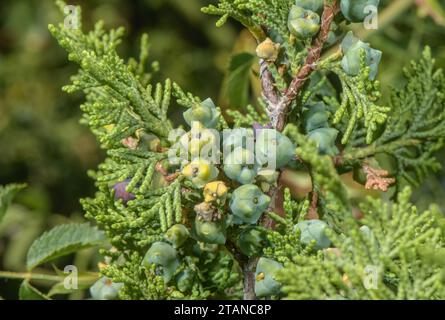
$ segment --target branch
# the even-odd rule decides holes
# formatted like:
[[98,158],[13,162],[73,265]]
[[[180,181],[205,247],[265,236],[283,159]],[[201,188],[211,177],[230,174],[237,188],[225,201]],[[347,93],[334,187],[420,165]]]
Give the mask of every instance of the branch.
[[314,70],[316,69],[316,64],[320,59],[322,50],[324,45],[327,40],[330,29],[331,24],[334,19],[335,15],[339,12],[339,5],[337,0],[333,0],[331,4],[325,3],[323,14],[321,20],[321,28],[319,33],[317,37],[314,41],[312,46],[309,50],[305,63],[291,83],[285,94],[284,100],[289,103],[296,98],[301,88]]
[[177,179],[180,175],[180,173],[178,172],[173,173],[169,174],[166,169],[164,169],[161,162],[158,162],[155,167],[155,170],[161,174],[166,182],[170,183]]
[[[267,109],[272,127],[279,131],[283,131],[287,122],[288,109],[294,99],[298,96],[299,92],[304,84],[316,67],[317,62],[320,60],[321,52],[327,39],[331,24],[335,16],[339,11],[339,6],[337,0],[325,1],[324,11],[322,16],[321,29],[311,48],[309,49],[308,56],[303,66],[282,97],[280,98],[274,86],[274,79],[268,68],[266,60],[260,60],[260,74],[262,86],[262,93],[267,103]],[[256,299],[254,288],[255,281],[253,271],[257,263],[257,259],[249,259],[248,263],[244,266],[244,300],[252,300]],[[283,189],[280,182],[281,178],[280,173],[276,188],[272,188],[268,193],[272,200],[268,211],[284,215],[283,204]],[[268,228],[274,229],[274,221],[266,214],[262,221],[262,225]]]
[[[339,11],[339,5],[337,0],[334,0],[329,3],[325,1],[324,11],[321,20],[321,28],[317,37],[314,41],[311,48],[308,51],[308,55],[304,64],[289,86],[283,96],[277,104],[273,105],[269,105],[269,115],[273,127],[280,131],[284,130],[285,125],[286,125],[289,108],[293,100],[297,97],[305,83],[316,68],[321,56],[321,53],[325,43],[327,40],[331,24],[335,16]],[[263,89],[265,80],[263,79]]]
[[315,189],[314,187],[312,193],[311,205],[310,203],[309,211],[306,217],[306,219],[310,220],[315,219],[319,219],[318,208],[317,210],[318,202],[319,198],[318,193]]
[[335,165],[346,165],[353,162],[358,160],[362,160],[373,156],[380,153],[385,153],[392,154],[398,149],[405,147],[420,145],[421,141],[416,139],[408,139],[406,140],[397,140],[384,145],[376,145],[374,144],[367,147],[358,149],[356,148],[351,149],[340,158],[335,159]]
[[[0,271],[0,278],[9,279],[16,279],[29,280],[40,281],[59,282],[63,282],[66,277],[65,275],[59,276],[61,275],[47,274],[40,273],[22,272],[16,272]],[[91,272],[87,272],[82,276],[80,280],[85,282],[89,282],[89,281],[93,282],[97,280],[99,276],[98,273]]]
[[275,79],[273,77],[271,73],[268,69],[268,64],[265,59],[261,59],[260,62],[260,75],[262,86],[262,91],[263,97],[267,102],[268,105],[275,105],[278,103],[279,97],[277,92],[274,86]]
[[257,258],[251,258],[253,259],[249,259],[247,263],[243,266],[244,280],[244,300],[256,300],[255,289],[254,291],[255,285],[255,270],[259,259]]

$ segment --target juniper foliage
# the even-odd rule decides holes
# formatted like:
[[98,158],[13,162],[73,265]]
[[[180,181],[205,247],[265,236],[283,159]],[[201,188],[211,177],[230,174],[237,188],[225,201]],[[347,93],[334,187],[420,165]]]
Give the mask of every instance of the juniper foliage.
[[[151,85],[144,67],[148,57],[147,36],[143,36],[140,61],[131,60],[127,65],[117,54],[116,48],[123,33],[122,28],[105,33],[100,22],[90,34],[50,26],[50,30],[68,52],[70,59],[82,67],[72,84],[64,88],[68,92],[83,90],[87,100],[83,107],[84,119],[107,151],[108,157],[94,174],[99,190],[96,198],[83,200],[86,215],[105,230],[113,249],[103,252],[113,261],[102,270],[103,275],[125,285],[120,296],[128,299],[205,298],[232,293],[235,297],[240,295],[241,268],[243,263],[232,250],[198,241],[201,253],[196,256],[185,248],[178,249],[182,262],[175,274],[190,270],[194,273],[192,289],[185,293],[171,283],[166,285],[155,266],[148,270],[141,266],[145,252],[154,242],[163,241],[166,231],[176,223],[190,224],[190,209],[201,196],[198,190],[181,175],[172,182],[166,180],[165,174],[156,170],[159,163],[166,159],[167,137],[173,126],[167,118],[172,86],[169,80],[162,84]],[[284,204],[287,212],[287,218],[269,211],[269,215],[278,225],[275,230],[266,230],[271,245],[264,247],[264,255],[285,263],[285,270],[276,278],[283,283],[282,295],[291,298],[430,298],[443,296],[443,289],[440,269],[429,270],[419,257],[421,247],[441,248],[441,236],[430,213],[419,215],[408,203],[409,192],[406,188],[399,196],[399,203],[390,208],[377,199],[363,208],[365,219],[359,222],[352,218],[351,206],[332,157],[320,155],[316,144],[308,141],[301,129],[301,117],[297,116],[295,125],[289,125],[285,131],[298,147],[296,151],[299,161],[309,167],[315,189],[320,190],[319,215],[330,223],[329,237],[340,256],[317,252],[312,244],[306,246],[301,243],[293,225],[303,220],[309,209],[309,198],[300,205],[293,202],[287,191]],[[351,77],[341,66],[341,55],[337,54],[320,62],[317,71],[335,72],[342,84],[341,101],[336,103],[335,97],[323,96],[333,112],[329,119],[341,131],[346,161],[360,161],[381,152],[388,152],[398,160],[397,182],[402,177],[423,177],[429,169],[437,169],[432,153],[441,146],[445,126],[443,120],[443,77],[441,71],[433,71],[433,61],[427,49],[422,60],[406,71],[408,82],[406,89],[395,90],[389,107],[380,107],[375,103],[380,97],[378,82],[369,80],[370,68],[366,64],[364,51],[359,55],[360,73]],[[309,54],[311,42],[298,43],[287,28],[288,13],[294,1],[224,1],[204,9],[205,13],[222,15],[216,25],[221,25],[229,16],[241,22],[261,41],[269,34],[287,49],[285,60],[268,62],[267,68],[282,88],[290,85],[289,80],[298,75]],[[255,123],[267,124],[267,110],[270,100],[258,100],[265,112],[261,114],[249,105],[247,117],[235,110],[227,112],[234,120],[235,128]],[[179,104],[186,108],[192,108],[203,101],[174,84],[174,92]],[[378,290],[369,290],[363,287],[363,271],[369,265],[378,267]],[[147,133],[155,136],[151,149],[123,147],[122,141],[130,136],[139,141]],[[129,202],[117,201],[112,186],[129,178],[125,191],[135,195]],[[357,230],[361,223],[371,229],[371,237],[367,238]],[[406,154],[409,141],[418,150],[410,159]],[[195,198],[183,197],[185,187]],[[222,119],[217,128],[226,128],[228,123]],[[276,72],[280,67],[288,68],[287,74]],[[291,106],[298,114],[298,101]],[[318,88],[307,88],[308,92],[316,92]],[[309,101],[308,95],[300,103]]]
[[[126,62],[115,52],[125,31],[121,28],[107,32],[100,21],[91,32],[50,25],[49,30],[80,69],[64,91],[82,91],[85,95],[83,123],[88,124],[108,156],[92,175],[98,190],[94,198],[82,199],[85,216],[104,231],[109,243],[100,249],[105,261],[99,265],[100,275],[119,285],[119,295],[111,298],[132,299],[283,298],[288,299],[440,299],[445,297],[443,265],[443,217],[433,208],[420,214],[409,202],[410,190],[406,183],[417,184],[439,165],[432,154],[442,146],[445,131],[444,110],[444,77],[441,70],[436,70],[428,48],[422,58],[406,69],[407,84],[404,88],[395,89],[387,106],[380,101],[379,84],[372,75],[376,70],[379,53],[357,39],[328,56],[323,56],[329,36],[339,40],[334,23],[343,21],[338,0],[327,0],[319,9],[296,18],[290,11],[300,12],[304,2],[287,0],[220,0],[217,4],[204,8],[203,12],[221,16],[216,25],[221,25],[230,17],[242,23],[257,40],[262,94],[257,103],[247,106],[247,114],[235,109],[227,111],[228,118],[210,99],[203,100],[168,80],[162,83],[152,83],[151,70],[146,69],[148,58],[148,36],[142,36],[140,59]],[[262,162],[237,167],[215,164],[197,157],[181,163],[169,161],[180,143],[200,152],[215,139],[206,129],[242,128],[255,139],[257,154],[268,151],[266,132],[275,133],[276,162],[283,164],[275,170],[264,170]],[[396,199],[391,201],[370,198],[357,208],[350,198],[340,175],[361,169],[365,186],[384,192],[391,188]],[[304,199],[296,200],[283,185],[282,173],[289,170],[305,171],[311,176],[312,190]],[[170,120],[169,111],[172,95],[183,109],[186,122],[199,121],[198,128],[171,138],[171,130],[180,127]],[[394,159],[398,165],[394,173],[372,165],[382,153]],[[236,133],[227,143],[243,155],[251,155]],[[86,243],[81,239],[74,238],[63,245],[71,249],[75,243]],[[306,20],[321,13],[319,25]],[[331,82],[332,76],[337,77],[340,87]],[[365,217],[358,219],[354,213],[358,211]]]
[[[278,274],[277,278],[284,283],[283,292],[287,299],[386,299],[441,299],[445,293],[443,265],[425,258],[425,247],[437,254],[443,250],[443,234],[438,225],[437,215],[431,210],[421,213],[409,203],[410,191],[408,187],[399,194],[397,203],[389,204],[377,199],[370,199],[360,207],[366,216],[363,220],[358,221],[349,216],[343,221],[344,233],[338,234],[329,229],[328,234],[336,250],[325,250],[323,254],[315,255],[294,254],[287,264],[285,270]],[[278,258],[283,255],[278,252]]]
[[404,72],[407,83],[402,89],[392,89],[390,101],[391,112],[382,133],[369,147],[359,149],[353,147],[360,146],[362,141],[358,139],[351,145],[351,149],[344,158],[366,158],[383,152],[394,157],[397,163],[396,169],[399,186],[404,180],[417,187],[425,179],[430,172],[440,170],[440,165],[434,155],[435,152],[443,147],[445,132],[444,96],[445,78],[441,69],[435,71],[434,62],[428,47],[424,51],[422,59],[418,62],[412,62],[410,66],[405,68]]

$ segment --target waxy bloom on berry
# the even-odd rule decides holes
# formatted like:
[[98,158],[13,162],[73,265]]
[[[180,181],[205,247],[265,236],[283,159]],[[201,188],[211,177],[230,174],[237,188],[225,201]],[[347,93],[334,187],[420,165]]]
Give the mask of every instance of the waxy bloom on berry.
[[180,224],[176,224],[169,228],[166,232],[164,238],[173,245],[173,247],[177,248],[181,247],[184,243],[189,237],[189,232],[187,228],[184,225]]
[[291,160],[295,158],[295,150],[296,148],[290,139],[286,136],[274,129],[261,129],[258,134],[255,146],[256,158],[257,162],[262,165],[266,165],[270,168],[272,167],[277,168],[281,168],[288,164]]
[[115,283],[110,279],[106,277],[102,277],[97,281],[90,288],[90,292],[92,299],[97,300],[113,300],[118,299],[119,291],[124,285],[123,283]]
[[261,215],[268,207],[271,200],[270,197],[261,192],[258,186],[252,184],[248,184],[242,186],[238,188],[233,192],[232,197],[230,204],[230,208],[235,218],[234,223],[240,223],[255,224],[259,219]]
[[208,128],[216,128],[219,121],[220,113],[211,99],[209,98],[204,101],[198,104],[198,103],[186,111],[185,111],[183,115],[185,120],[190,127],[194,121],[200,122],[204,126]]
[[282,264],[276,261],[267,258],[261,257],[258,262],[255,274],[255,294],[259,297],[264,297],[273,295],[277,295],[280,293],[281,285],[278,281],[275,280],[275,275],[277,271],[283,268]]
[[341,0],[340,5],[341,11],[346,19],[351,22],[362,22],[372,11],[368,10],[372,7],[370,6],[377,8],[379,4],[380,0]]
[[331,243],[330,239],[326,236],[325,231],[328,227],[326,223],[320,220],[307,220],[299,223],[295,225],[294,230],[300,229],[300,239],[303,244],[307,245],[311,244],[311,242],[315,241],[315,249],[318,250],[324,249],[330,247]]
[[373,80],[377,77],[378,69],[382,55],[381,51],[371,48],[369,44],[364,42],[353,36],[352,32],[349,32],[343,41],[342,40],[341,48],[344,54],[344,56],[341,62],[342,69],[349,75],[354,76],[359,75],[362,62],[362,56],[364,53],[364,60],[365,66],[370,68],[369,80]]
[[288,19],[288,27],[291,33],[298,38],[305,39],[310,38],[317,34],[320,29],[320,16],[316,13],[310,10],[305,9],[294,5],[291,9]]
[[148,269],[152,264],[156,265],[157,269],[156,269],[164,278],[165,283],[168,283],[171,279],[179,266],[179,261],[177,257],[177,252],[171,245],[164,242],[157,242],[152,244],[150,248],[147,252],[143,260],[142,265]]
[[224,159],[224,171],[227,177],[233,180],[237,181],[242,184],[248,184],[254,181],[258,171],[258,167],[255,162],[255,155],[250,151],[246,149],[241,148],[237,148]]

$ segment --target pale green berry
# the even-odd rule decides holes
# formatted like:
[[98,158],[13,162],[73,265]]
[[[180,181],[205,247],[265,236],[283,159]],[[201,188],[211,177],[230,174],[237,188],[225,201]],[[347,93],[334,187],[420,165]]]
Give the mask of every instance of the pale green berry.
[[276,272],[284,267],[282,264],[276,261],[262,257],[261,257],[258,262],[256,269],[255,276],[255,293],[257,297],[266,297],[274,295],[278,295],[280,293],[281,285],[276,279]]
[[338,134],[338,130],[333,128],[320,128],[312,131],[308,133],[308,138],[316,143],[318,150],[321,155],[328,155],[332,156],[337,155],[339,151],[335,144]]
[[193,122],[192,130],[182,135],[179,141],[182,150],[187,150],[190,155],[191,159],[200,158],[211,159],[214,152],[216,152],[219,147],[219,138],[218,134],[213,131],[206,128],[199,122]]
[[289,14],[288,21],[288,28],[291,33],[298,38],[303,39],[307,39],[312,37],[317,34],[320,28],[320,18],[318,14],[310,10],[305,9],[294,5],[291,9]]
[[255,224],[259,219],[261,215],[268,207],[271,200],[270,197],[261,192],[258,186],[250,184],[242,186],[238,188],[233,192],[232,197],[230,203],[230,208],[233,215],[235,219],[234,222],[236,224],[246,223],[247,224]]
[[302,8],[316,12],[321,12],[322,8],[323,8],[324,0],[295,0],[295,5]]
[[312,105],[306,105],[303,110],[303,118],[305,125],[306,133],[311,131],[319,128],[328,127],[329,112],[327,110],[327,106],[323,102],[319,102]]
[[341,11],[347,20],[351,22],[363,22],[366,16],[370,14],[370,10],[366,10],[371,6],[378,8],[380,0],[341,0],[340,5]]
[[97,300],[114,300],[118,298],[120,289],[125,285],[122,283],[115,283],[110,279],[106,277],[102,277],[97,281],[90,288],[90,292],[92,299]]
[[233,180],[237,181],[242,184],[249,184],[254,181],[258,171],[258,167],[255,162],[255,155],[248,150],[239,147],[232,152],[224,159],[224,171],[227,177]]
[[353,36],[351,31],[345,38],[342,43],[341,47],[344,54],[341,63],[342,68],[348,75],[355,76],[359,74],[361,66],[361,58],[363,53],[365,56],[365,66],[368,66],[370,69],[369,79],[373,80],[377,77],[378,69],[382,55],[381,51],[371,48],[369,44],[361,41],[357,38]]
[[328,227],[326,223],[320,220],[307,220],[299,223],[294,226],[294,230],[300,229],[300,240],[302,244],[308,245],[315,241],[314,249],[319,250],[325,249],[330,247],[331,243],[330,239],[326,236],[325,231]]
[[208,128],[216,128],[218,124],[220,116],[220,113],[213,102],[210,98],[209,98],[199,104],[196,104],[192,107],[186,111],[185,111],[183,115],[186,122],[191,127],[193,122],[199,122],[203,125]]
[[225,155],[233,151],[238,148],[251,149],[254,147],[254,142],[255,138],[253,129],[243,128],[236,128],[224,133],[223,140],[223,148]]
[[177,253],[175,249],[171,245],[164,242],[157,242],[152,244],[150,248],[144,257],[142,264],[144,267],[149,268],[152,264],[156,265],[157,269],[164,278],[165,283],[167,283],[171,280],[179,266],[179,261],[177,257]]
[[224,221],[220,221],[216,222],[208,221],[203,220],[197,215],[195,219],[194,227],[194,231],[199,240],[209,244],[225,244],[226,240],[226,225]]
[[172,244],[175,248],[180,248],[189,237],[189,232],[187,228],[183,225],[181,224],[177,224],[175,225],[174,225],[168,229],[164,236],[165,240],[166,240]]
[[296,152],[295,153],[296,148],[290,139],[286,136],[274,129],[261,129],[258,134],[255,146],[256,158],[258,163],[263,166],[268,166],[268,168],[281,168],[287,165],[291,160],[295,158]]

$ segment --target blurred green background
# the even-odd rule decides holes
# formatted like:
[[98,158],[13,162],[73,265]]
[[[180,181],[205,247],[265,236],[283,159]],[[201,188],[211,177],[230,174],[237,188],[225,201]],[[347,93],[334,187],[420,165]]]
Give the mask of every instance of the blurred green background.
[[[0,227],[0,270],[20,271],[24,269],[24,261],[28,247],[37,236],[52,226],[70,221],[82,221],[79,198],[94,194],[94,185],[85,172],[96,167],[104,156],[87,128],[79,125],[81,95],[70,96],[61,92],[61,87],[69,81],[69,77],[77,67],[67,62],[66,54],[51,37],[47,29],[48,23],[58,23],[63,18],[52,0],[1,0],[0,5],[0,185],[12,182],[25,182],[30,186],[21,193]],[[119,50],[124,57],[137,55],[140,35],[147,31],[151,40],[151,58],[160,62],[161,72],[156,76],[161,79],[168,77],[179,83],[183,88],[202,97],[212,97],[225,107],[228,100],[224,98],[224,76],[232,55],[237,52],[254,51],[255,44],[239,25],[231,21],[222,28],[215,28],[215,18],[201,13],[199,8],[212,2],[211,0],[101,0],[72,1],[67,4],[81,4],[85,28],[89,28],[99,19],[104,20],[107,27],[126,26],[127,37]],[[359,31],[373,46],[385,52],[379,76],[385,93],[390,86],[400,86],[403,80],[402,69],[411,60],[419,57],[425,45],[431,46],[439,66],[445,67],[445,5],[435,0],[416,1],[393,0],[384,2],[380,12],[380,26],[378,30]],[[445,174],[438,173],[423,184],[415,193],[415,200],[422,208],[434,201],[445,209]],[[18,281],[0,280],[0,297],[16,298]],[[443,151],[438,157],[445,159]]]

